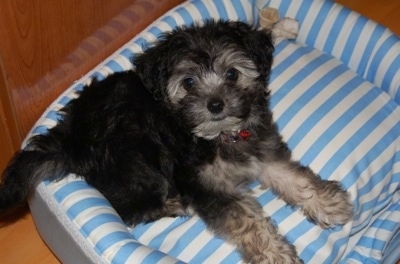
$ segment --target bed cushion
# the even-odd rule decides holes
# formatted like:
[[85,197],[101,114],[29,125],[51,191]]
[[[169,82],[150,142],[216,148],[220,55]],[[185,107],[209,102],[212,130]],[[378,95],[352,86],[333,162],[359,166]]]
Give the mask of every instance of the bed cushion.
[[399,105],[400,103],[400,38],[385,27],[341,5],[333,3],[335,1],[313,0],[300,0],[296,1],[278,0],[257,0],[256,3],[258,9],[268,6],[277,8],[282,17],[289,17],[297,19],[301,26],[297,41],[318,49],[337,58],[360,76],[387,92]]
[[[288,206],[268,190],[261,190],[257,181],[250,185],[259,201],[278,226],[279,230],[294,244],[305,263],[353,263],[379,262],[395,230],[399,230],[400,204],[399,184],[400,180],[400,106],[384,89],[369,81],[334,56],[317,49],[308,43],[301,42],[301,35],[298,41],[277,40],[270,86],[272,93],[271,103],[274,116],[280,130],[296,158],[320,174],[323,179],[339,180],[350,193],[355,206],[355,220],[346,225],[324,230],[307,221],[299,211]],[[92,255],[88,258],[97,263],[100,258],[106,263],[240,263],[240,257],[233,247],[208,232],[203,222],[197,217],[165,218],[150,224],[141,224],[133,228],[125,226],[104,197],[78,177],[71,175],[60,182],[45,182],[39,185],[36,196],[43,197],[43,201],[81,247]],[[102,78],[113,72],[131,68],[129,59],[152,43],[161,32],[169,30],[180,24],[186,24],[202,18],[217,17],[237,19],[250,22],[255,21],[253,1],[204,1],[189,1],[162,17],[91,72],[73,85],[51,105],[32,131],[32,134],[43,133],[58,121],[57,111],[75,96],[93,77]],[[307,1],[302,1],[310,10],[316,5],[322,6],[323,1],[315,1],[314,5]],[[336,5],[330,4],[334,10]]]

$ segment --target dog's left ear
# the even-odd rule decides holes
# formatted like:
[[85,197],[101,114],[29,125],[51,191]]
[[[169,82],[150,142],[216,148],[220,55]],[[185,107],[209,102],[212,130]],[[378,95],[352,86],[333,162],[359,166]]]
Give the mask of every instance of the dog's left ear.
[[274,44],[274,40],[271,31],[266,29],[251,29],[247,24],[239,23],[237,25],[237,32],[241,37],[245,48],[247,53],[252,57],[252,59],[256,64],[261,75],[260,77],[268,81],[270,73],[273,60]]

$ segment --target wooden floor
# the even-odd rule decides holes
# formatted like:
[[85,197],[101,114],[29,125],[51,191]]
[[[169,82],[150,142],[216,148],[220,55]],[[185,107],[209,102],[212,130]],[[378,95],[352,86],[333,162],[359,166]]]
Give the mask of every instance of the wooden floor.
[[[18,214],[25,214],[20,220],[6,226],[0,226],[0,263],[3,264],[34,264],[42,263],[51,264],[60,263],[43,242],[36,231],[32,218],[26,208]],[[377,21],[386,26],[399,35],[400,35],[400,0],[338,0],[337,2],[349,7]]]

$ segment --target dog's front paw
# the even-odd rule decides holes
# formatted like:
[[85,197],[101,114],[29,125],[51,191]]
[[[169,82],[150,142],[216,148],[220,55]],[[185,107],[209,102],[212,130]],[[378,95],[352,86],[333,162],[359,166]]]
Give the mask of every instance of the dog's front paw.
[[339,183],[335,181],[323,181],[318,191],[318,195],[315,197],[311,197],[310,199],[303,207],[304,214],[306,215],[309,220],[317,224],[323,228],[328,228],[332,227],[336,225],[341,225],[345,224],[351,220],[353,216],[353,205],[350,198],[350,194],[346,191],[341,188]]
[[[296,250],[294,246],[287,243],[279,243],[274,245],[275,247],[271,249],[268,250],[268,252],[262,255],[257,255],[253,256],[249,262],[249,263],[254,264],[300,264],[304,263],[297,255]],[[279,241],[271,241],[271,243],[276,243]]]
[[295,246],[289,243],[284,236],[280,235],[277,231],[276,227],[272,225],[270,218],[265,218],[263,224],[262,229],[259,230],[252,234],[253,242],[244,244],[244,258],[248,263],[257,264],[286,264],[288,263],[299,264],[304,262],[298,257]]

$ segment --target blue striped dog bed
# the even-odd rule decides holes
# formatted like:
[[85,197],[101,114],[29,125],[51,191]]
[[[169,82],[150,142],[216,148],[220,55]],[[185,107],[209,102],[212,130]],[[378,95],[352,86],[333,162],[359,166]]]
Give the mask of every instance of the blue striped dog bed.
[[[296,41],[277,39],[270,85],[272,93],[271,105],[278,127],[296,158],[326,179],[339,180],[350,193],[355,206],[355,216],[351,223],[328,230],[324,230],[307,221],[298,209],[289,207],[269,190],[261,190],[258,181],[249,185],[267,213],[272,217],[279,229],[296,248],[304,263],[394,263],[400,254],[396,248],[400,243],[400,48],[400,39],[385,28],[370,20],[337,4],[321,0],[193,0],[184,3],[168,12],[68,89],[50,106],[31,131],[31,135],[45,132],[59,121],[57,111],[73,98],[80,89],[94,77],[101,79],[111,73],[131,68],[130,59],[147,47],[161,34],[178,26],[210,18],[246,21],[256,25],[258,11],[265,6],[277,7],[281,15],[297,19],[300,23],[300,32]],[[29,203],[40,234],[63,263],[241,263],[240,256],[234,248],[209,232],[199,217],[165,218],[153,223],[127,228],[105,198],[99,192],[74,174],[59,182],[42,182]]]

